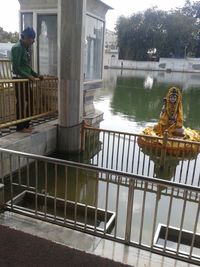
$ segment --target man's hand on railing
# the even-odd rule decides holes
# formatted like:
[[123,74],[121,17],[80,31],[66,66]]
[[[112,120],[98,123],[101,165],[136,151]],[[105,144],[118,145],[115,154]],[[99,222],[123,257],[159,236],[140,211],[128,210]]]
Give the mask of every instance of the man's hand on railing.
[[49,75],[44,75],[42,80],[56,80],[59,79],[55,76]]
[[38,77],[30,76],[29,75],[28,79],[33,82],[34,81],[38,81],[40,79]]
[[41,75],[37,77],[31,76],[29,76],[28,79],[33,82],[33,81],[37,81],[42,80],[40,81],[45,80],[57,80],[57,77],[53,76],[45,76]]
[[41,74],[38,78],[41,80],[45,79],[44,78],[43,74],[42,76]]

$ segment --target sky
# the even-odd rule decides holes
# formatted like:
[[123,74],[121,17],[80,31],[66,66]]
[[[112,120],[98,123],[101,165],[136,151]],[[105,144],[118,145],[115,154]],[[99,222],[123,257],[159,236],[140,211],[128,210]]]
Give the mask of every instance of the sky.
[[[106,27],[111,30],[114,30],[115,24],[117,17],[121,15],[128,16],[139,11],[142,11],[146,9],[151,7],[156,6],[160,9],[165,10],[169,10],[177,7],[181,7],[185,4],[185,0],[102,0],[102,1],[115,9],[108,11],[106,18]],[[0,27],[3,27],[4,30],[13,32],[19,30],[19,4],[18,0],[0,0]]]
[[[106,16],[106,28],[111,29],[109,30],[114,30],[116,21],[118,16],[122,15],[126,16],[130,16],[131,14],[146,10],[147,9],[156,6],[160,9],[165,11],[176,8],[176,7],[180,7],[184,6],[185,0],[100,0],[103,2],[114,8],[114,10],[109,10]],[[192,1],[190,2],[194,2],[196,1]]]

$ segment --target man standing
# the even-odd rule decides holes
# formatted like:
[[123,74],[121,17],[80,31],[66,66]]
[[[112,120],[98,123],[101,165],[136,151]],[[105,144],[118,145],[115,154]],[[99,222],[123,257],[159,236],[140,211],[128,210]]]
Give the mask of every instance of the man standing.
[[[37,78],[42,79],[42,76],[40,76],[32,69],[31,64],[31,56],[30,49],[35,40],[35,32],[32,27],[28,27],[21,32],[21,37],[19,42],[14,45],[11,50],[11,58],[13,70],[13,78],[20,79],[28,79],[33,82]],[[24,88],[23,87],[23,83],[16,83],[15,89],[17,102],[16,107],[17,119],[22,119],[28,117],[28,113],[31,114],[33,106],[31,89],[28,82],[25,82],[25,93],[23,92]],[[17,124],[17,131],[29,132],[33,131],[30,126],[30,121],[25,121]],[[30,101],[31,107],[28,107],[29,99]],[[24,115],[24,110],[27,112]]]

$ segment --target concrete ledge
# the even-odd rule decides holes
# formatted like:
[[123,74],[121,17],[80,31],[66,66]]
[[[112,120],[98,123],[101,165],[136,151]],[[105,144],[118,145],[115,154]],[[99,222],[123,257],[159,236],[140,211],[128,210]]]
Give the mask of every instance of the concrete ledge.
[[[29,153],[40,155],[47,155],[51,154],[56,151],[57,147],[57,120],[54,120],[34,127],[34,131],[32,133],[28,133],[16,132],[7,136],[0,138],[0,147],[3,148]],[[0,171],[3,165],[3,176],[9,175],[10,171],[10,159],[8,154],[3,153],[2,160],[3,161],[0,165]],[[12,161],[12,171],[17,170],[18,166],[18,158],[13,156]],[[20,159],[20,166],[23,167],[27,163],[25,159]]]
[[0,147],[14,150],[23,152],[32,153],[40,155],[47,155],[55,151],[55,150],[57,146],[57,120],[55,120],[39,125],[35,127],[32,133],[30,133],[16,132],[1,138],[0,139]]

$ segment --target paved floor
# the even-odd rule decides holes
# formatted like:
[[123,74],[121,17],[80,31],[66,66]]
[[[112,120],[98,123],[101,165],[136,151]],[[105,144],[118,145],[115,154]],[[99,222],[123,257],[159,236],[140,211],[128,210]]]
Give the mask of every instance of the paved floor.
[[136,267],[193,267],[198,265],[194,265],[168,258],[169,257],[163,257],[149,252],[131,247],[115,242],[107,240],[86,234],[66,228],[55,225],[34,219],[17,214],[9,212],[4,213],[0,214],[0,224],[9,226],[11,228],[23,231],[23,232],[27,233],[47,239],[61,244],[97,255],[120,262]]
[[0,225],[0,239],[1,243],[0,248],[0,266],[3,267],[63,267],[86,267],[90,266],[101,267],[129,267],[131,266],[89,253],[50,241],[21,231],[9,228],[8,226]]

